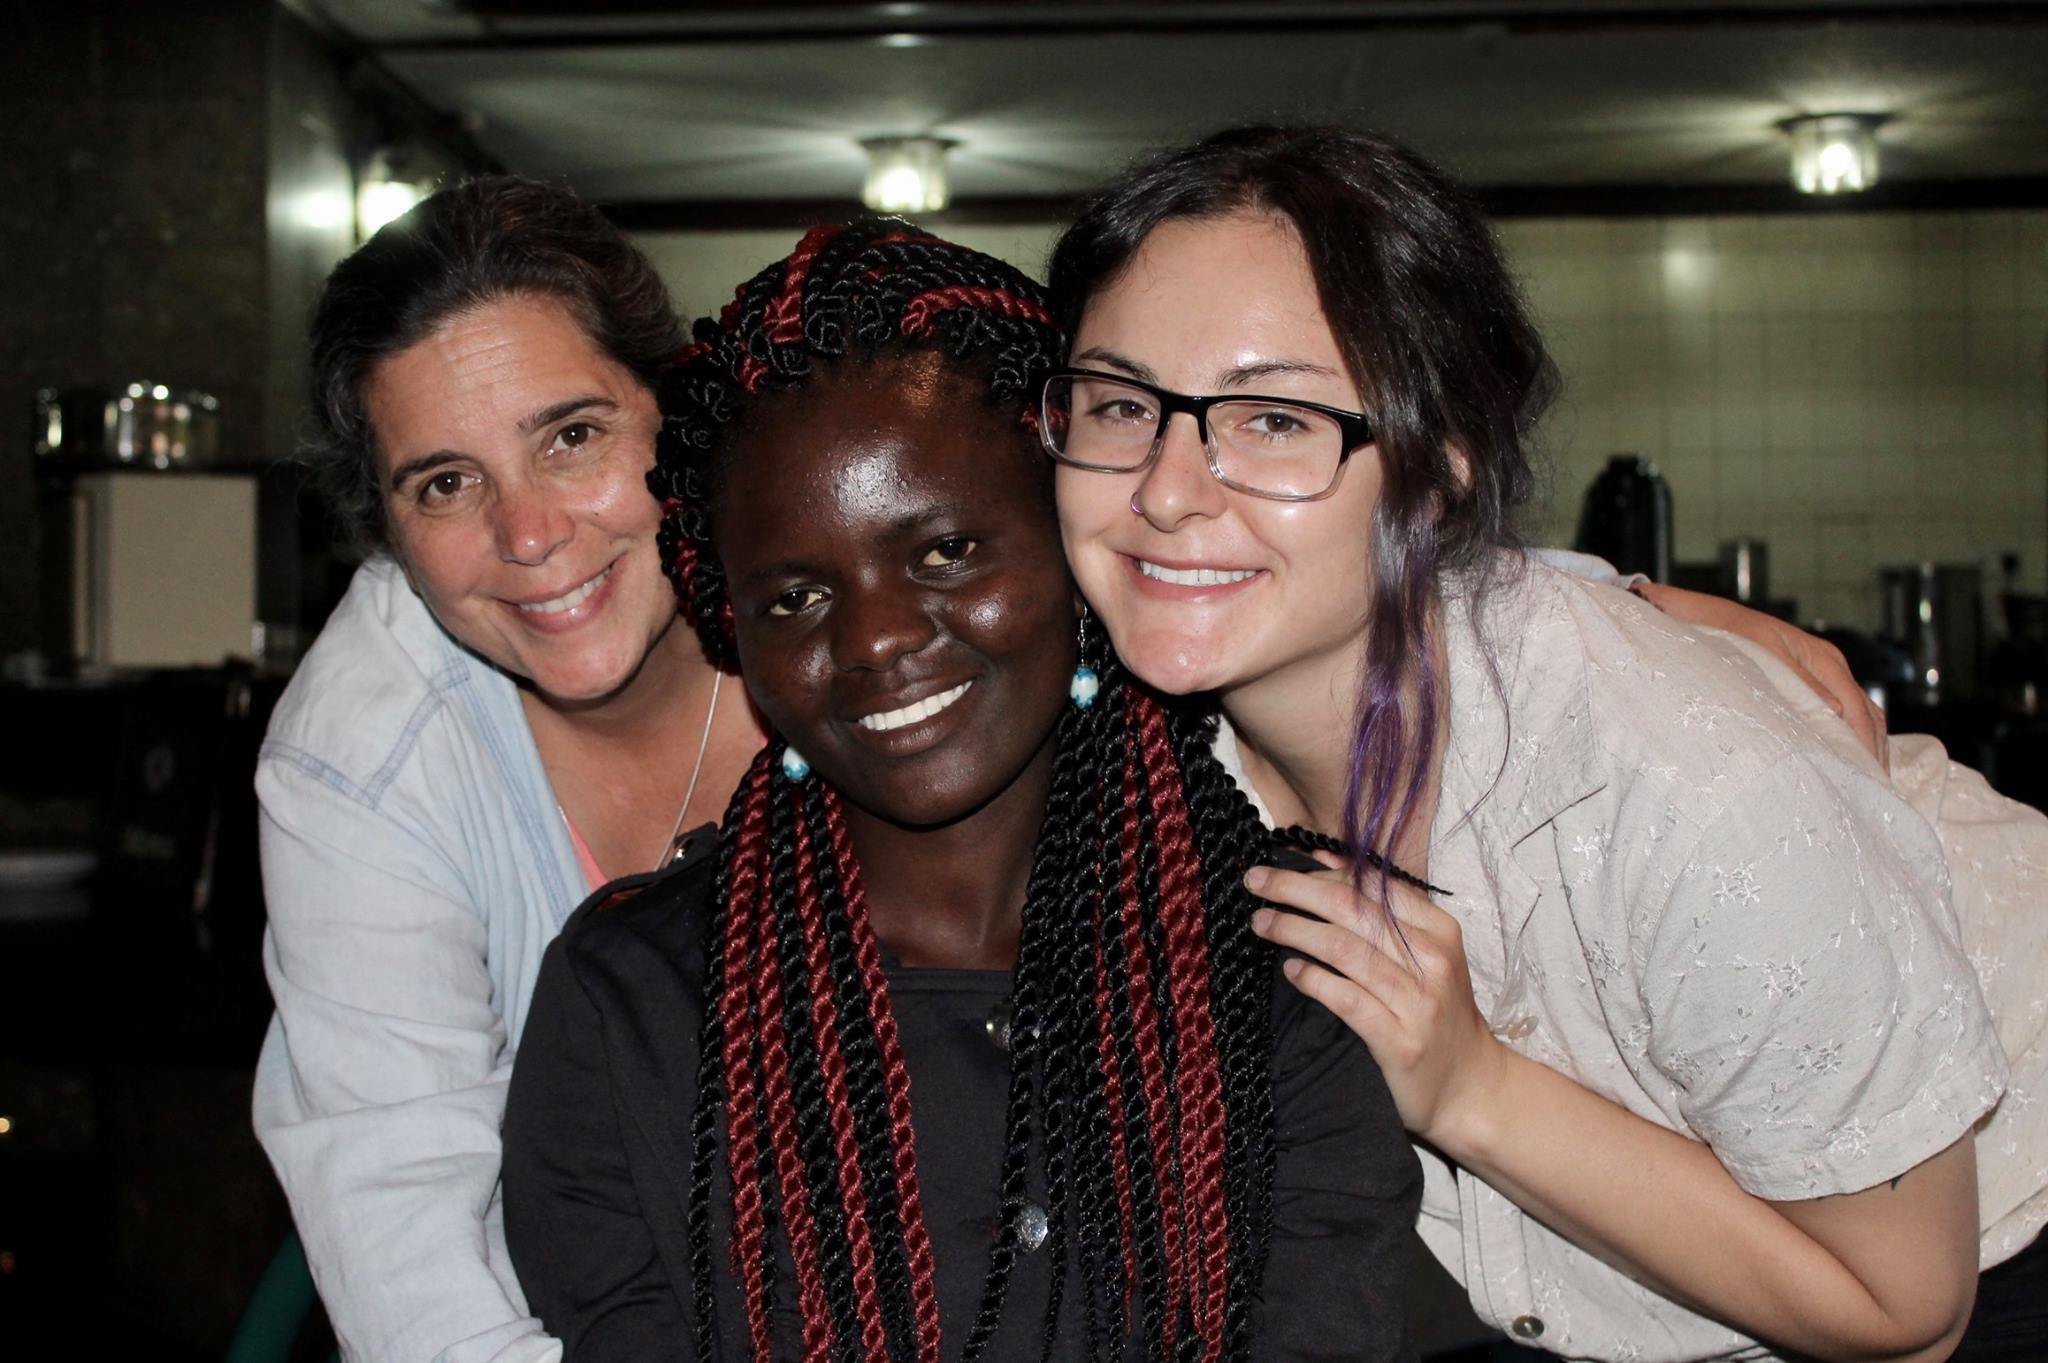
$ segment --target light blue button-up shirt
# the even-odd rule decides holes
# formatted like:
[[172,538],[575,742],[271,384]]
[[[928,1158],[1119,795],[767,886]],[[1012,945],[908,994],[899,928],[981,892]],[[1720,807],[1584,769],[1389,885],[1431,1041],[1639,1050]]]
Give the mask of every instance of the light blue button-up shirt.
[[254,1125],[283,1185],[345,1358],[366,1360],[528,1363],[561,1355],[527,1311],[504,1247],[498,1203],[501,1117],[507,1080],[543,951],[587,889],[512,681],[446,634],[389,559],[365,564],[282,698],[262,749],[257,775],[264,885],[270,919],[264,962],[277,1009],[256,1071]]

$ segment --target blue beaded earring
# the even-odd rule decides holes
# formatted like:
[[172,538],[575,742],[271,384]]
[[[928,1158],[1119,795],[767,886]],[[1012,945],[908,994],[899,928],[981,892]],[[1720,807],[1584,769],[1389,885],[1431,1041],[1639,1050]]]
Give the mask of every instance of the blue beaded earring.
[[1099,676],[1086,662],[1088,611],[1084,603],[1077,628],[1077,664],[1070,682],[1069,694],[1071,702],[1078,708],[1084,710],[1093,705],[1100,688]]
[[782,776],[793,782],[801,782],[810,774],[811,768],[806,758],[792,746],[786,744],[780,759]]

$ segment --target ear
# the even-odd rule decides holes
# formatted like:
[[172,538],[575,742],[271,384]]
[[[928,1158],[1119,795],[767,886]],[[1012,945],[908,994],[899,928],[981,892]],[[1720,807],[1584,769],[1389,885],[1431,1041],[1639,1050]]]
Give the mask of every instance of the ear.
[[1455,443],[1446,442],[1444,449],[1445,457],[1455,490],[1461,498],[1471,493],[1473,485],[1473,467],[1471,457]]

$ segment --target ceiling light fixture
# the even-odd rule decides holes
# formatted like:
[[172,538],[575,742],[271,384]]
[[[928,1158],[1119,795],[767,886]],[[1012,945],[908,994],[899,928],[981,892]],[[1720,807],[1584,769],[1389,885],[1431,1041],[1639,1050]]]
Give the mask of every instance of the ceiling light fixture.
[[1879,158],[1875,129],[1887,119],[1883,114],[1835,113],[1791,118],[1778,125],[1791,139],[1792,180],[1796,188],[1806,194],[1831,195],[1859,192],[1871,188],[1878,180]]
[[367,158],[357,182],[355,197],[355,216],[358,242],[366,241],[380,228],[413,208],[433,190],[429,178],[418,171],[418,157],[399,147],[380,147]]
[[887,213],[933,213],[944,209],[949,199],[945,160],[946,153],[958,144],[950,140],[928,136],[895,136],[866,139],[861,143],[869,162],[861,199],[872,210]]

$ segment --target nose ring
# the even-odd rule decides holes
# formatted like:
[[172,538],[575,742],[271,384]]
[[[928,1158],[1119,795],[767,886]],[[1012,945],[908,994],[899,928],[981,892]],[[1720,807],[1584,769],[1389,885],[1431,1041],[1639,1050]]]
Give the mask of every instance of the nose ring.
[[1143,517],[1144,513],[1142,509],[1138,504],[1137,494],[1134,492],[1131,497],[1129,504],[1129,509],[1132,514]]

